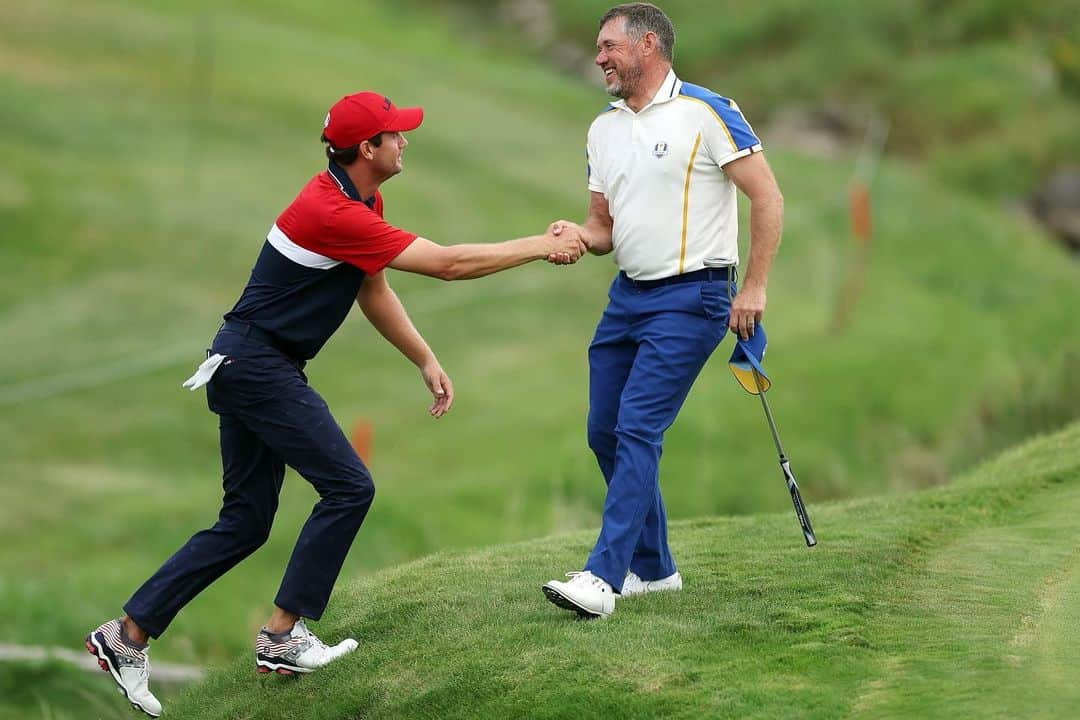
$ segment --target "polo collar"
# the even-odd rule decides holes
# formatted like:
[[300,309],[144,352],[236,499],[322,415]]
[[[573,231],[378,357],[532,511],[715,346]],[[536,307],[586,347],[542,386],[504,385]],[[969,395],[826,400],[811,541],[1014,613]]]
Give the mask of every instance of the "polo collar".
[[334,162],[330,161],[328,165],[328,171],[331,177],[338,186],[342,193],[352,200],[361,202],[370,207],[374,207],[375,195],[367,199],[361,198],[355,186],[345,170]]
[[[673,69],[669,69],[667,75],[651,101],[638,112],[638,115],[654,105],[669,102],[678,96],[682,86],[682,82],[676,75]],[[611,103],[612,107],[620,108],[632,113],[634,112],[626,105],[625,99],[620,99]]]

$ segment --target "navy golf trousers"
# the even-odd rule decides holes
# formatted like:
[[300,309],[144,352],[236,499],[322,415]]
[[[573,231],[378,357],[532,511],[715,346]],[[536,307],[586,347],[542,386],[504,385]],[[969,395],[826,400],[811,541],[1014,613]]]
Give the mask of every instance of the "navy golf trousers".
[[605,580],[620,592],[628,568],[647,581],[667,577],[676,571],[668,545],[666,516],[657,478],[663,435],[675,419],[696,377],[726,332],[734,283],[724,279],[699,281],[645,288],[636,285],[620,273],[611,286],[609,300],[589,349],[590,362],[588,440],[608,486],[599,537],[584,569]]
[[208,407],[220,416],[220,438],[223,472],[224,500],[215,526],[196,534],[139,588],[123,608],[151,637],[158,637],[187,602],[268,540],[287,463],[314,486],[320,497],[300,534],[274,602],[278,607],[306,618],[320,619],[348,551],[375,495],[371,476],[333,418],[323,398],[309,386],[301,368],[276,349],[223,328],[214,340],[213,351],[228,356],[207,386]]

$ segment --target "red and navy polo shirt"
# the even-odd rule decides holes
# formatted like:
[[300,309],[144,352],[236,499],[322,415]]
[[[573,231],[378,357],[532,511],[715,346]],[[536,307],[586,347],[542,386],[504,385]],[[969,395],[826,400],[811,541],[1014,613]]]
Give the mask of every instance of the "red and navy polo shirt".
[[258,327],[272,335],[278,348],[297,361],[313,358],[346,317],[365,277],[382,270],[417,237],[389,224],[383,218],[383,202],[378,190],[372,198],[362,199],[344,169],[332,162],[327,171],[315,175],[276,220],[263,245],[246,287],[234,308],[225,315],[225,319],[241,321]]

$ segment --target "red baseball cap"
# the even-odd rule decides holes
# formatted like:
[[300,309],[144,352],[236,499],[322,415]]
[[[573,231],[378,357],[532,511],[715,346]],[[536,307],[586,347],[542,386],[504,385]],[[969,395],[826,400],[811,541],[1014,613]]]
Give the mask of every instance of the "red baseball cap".
[[423,122],[423,111],[422,107],[398,108],[385,96],[372,92],[361,92],[344,96],[332,106],[326,116],[323,133],[335,148],[344,148],[356,145],[371,138],[381,132],[404,132],[414,130]]

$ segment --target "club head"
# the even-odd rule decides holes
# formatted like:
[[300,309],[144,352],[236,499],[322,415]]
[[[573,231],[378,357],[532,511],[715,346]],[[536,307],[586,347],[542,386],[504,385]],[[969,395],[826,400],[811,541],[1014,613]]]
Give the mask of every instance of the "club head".
[[816,545],[817,541],[804,505],[796,482],[788,461],[785,457],[782,457],[780,463],[790,493],[797,518],[800,524],[804,539],[808,547],[812,547]]

